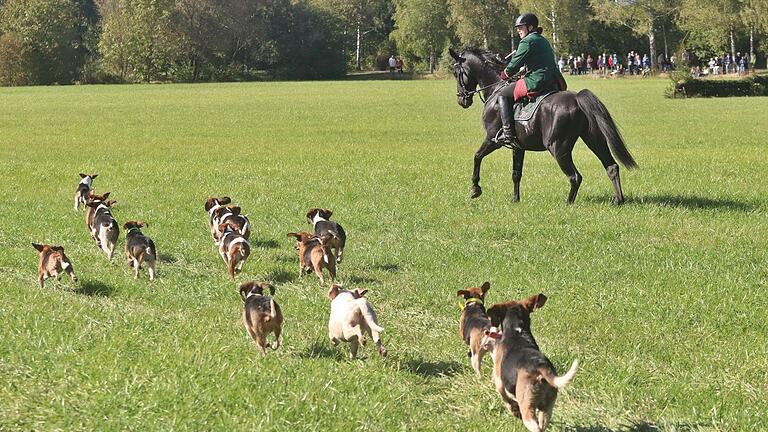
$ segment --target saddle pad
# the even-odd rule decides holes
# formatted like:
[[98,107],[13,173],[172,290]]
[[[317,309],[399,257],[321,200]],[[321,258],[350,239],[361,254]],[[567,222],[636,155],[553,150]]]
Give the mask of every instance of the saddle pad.
[[557,93],[554,91],[552,91],[543,95],[539,96],[532,101],[527,103],[516,103],[513,114],[514,121],[528,121],[532,118],[536,111],[539,106],[543,100],[552,94]]

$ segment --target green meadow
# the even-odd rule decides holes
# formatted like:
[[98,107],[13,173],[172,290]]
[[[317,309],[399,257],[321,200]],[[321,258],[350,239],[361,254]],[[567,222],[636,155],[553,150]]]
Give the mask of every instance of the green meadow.
[[[511,154],[502,149],[484,159],[480,199],[468,198],[473,156],[483,137],[480,100],[467,111],[456,105],[454,81],[362,81],[2,88],[0,102],[0,430],[109,431],[113,430],[418,431],[524,431],[523,423],[507,414],[491,382],[491,358],[485,358],[482,378],[475,377],[458,333],[459,289],[491,281],[487,304],[545,293],[549,302],[532,316],[532,328],[541,348],[562,374],[576,357],[582,365],[573,383],[559,394],[551,430],[581,432],[638,431],[751,431],[768,429],[768,162],[768,98],[667,100],[662,96],[667,80],[606,80],[567,77],[572,89],[591,88],[611,111],[641,169],[621,171],[626,205],[611,206],[612,188],[598,159],[580,142],[573,157],[584,178],[575,206],[565,206],[569,183],[549,154],[527,154],[520,203],[511,203]],[[389,357],[383,361],[370,343],[356,360],[347,359],[348,345],[331,346],[326,332],[330,301],[315,275],[298,278],[298,259],[288,232],[312,228],[303,217],[309,207],[330,207],[349,235],[338,278],[347,288],[364,287],[378,315]],[[144,219],[159,251],[158,279],[149,283],[145,269],[136,281],[123,256],[124,229],[112,264],[88,237],[82,213],[72,209],[79,172],[99,173],[93,184],[97,192],[111,191],[116,220]],[[252,222],[251,255],[237,281],[231,282],[210,237],[204,199],[227,194]],[[252,279],[274,283],[285,318],[282,347],[263,356],[243,329],[238,284]],[[80,280],[49,280],[43,290],[36,284],[37,254],[30,243],[63,244]]]

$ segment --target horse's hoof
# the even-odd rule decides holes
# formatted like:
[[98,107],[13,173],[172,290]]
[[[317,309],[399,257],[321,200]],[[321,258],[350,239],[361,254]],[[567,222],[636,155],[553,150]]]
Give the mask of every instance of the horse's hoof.
[[475,198],[479,197],[482,193],[482,190],[480,186],[472,186],[470,192],[470,196],[471,198]]
[[518,196],[513,196],[512,198],[512,202],[515,203],[519,203],[520,201],[520,197]]
[[624,199],[613,198],[613,204],[617,206],[619,206],[623,204],[624,203]]

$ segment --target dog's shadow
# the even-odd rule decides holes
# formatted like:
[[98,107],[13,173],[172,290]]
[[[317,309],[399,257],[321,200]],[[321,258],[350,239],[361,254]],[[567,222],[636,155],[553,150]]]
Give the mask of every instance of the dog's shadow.
[[346,356],[341,350],[336,347],[334,347],[328,342],[315,341],[308,347],[298,353],[298,357],[306,359],[312,359],[325,358],[340,361],[346,360]]
[[274,270],[266,274],[265,279],[275,284],[280,284],[285,283],[292,282],[298,278],[295,272],[290,272],[283,269],[277,269],[279,270]]
[[157,258],[159,259],[157,260],[163,263],[170,264],[172,264],[176,263],[180,260],[178,258],[172,255],[168,254],[159,254]]
[[268,240],[263,240],[257,239],[249,242],[252,246],[260,248],[269,249],[275,249],[279,247],[280,245],[277,241],[272,239]]
[[464,365],[455,361],[438,361],[434,362],[425,360],[420,358],[414,358],[401,363],[401,369],[416,375],[426,378],[444,377],[442,376],[451,377],[463,371]]
[[108,297],[112,295],[113,289],[111,286],[107,285],[102,282],[96,281],[85,281],[80,284],[79,288],[74,290],[75,293],[84,295],[89,296],[95,296]]
[[[591,425],[587,426],[577,425],[564,425],[563,430],[567,432],[660,432],[668,429],[668,427],[661,427],[651,422],[645,421],[631,421],[629,424],[621,425],[615,428],[611,428],[599,425]],[[679,423],[672,425],[672,430],[683,432],[690,432],[701,429],[702,424]]]

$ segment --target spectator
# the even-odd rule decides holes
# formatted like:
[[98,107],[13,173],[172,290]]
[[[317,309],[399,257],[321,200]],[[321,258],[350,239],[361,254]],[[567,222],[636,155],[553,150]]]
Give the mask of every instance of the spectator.
[[671,70],[672,69],[675,69],[677,61],[677,59],[675,55],[674,54],[670,57],[669,61]]
[[591,55],[590,53],[587,57],[586,65],[587,71],[587,73],[591,74],[593,73],[594,65],[594,60]]
[[562,56],[561,56],[558,62],[558,67],[561,73],[563,72],[565,65],[565,61]]
[[391,75],[394,75],[395,70],[397,61],[394,55],[394,54],[389,58],[388,62],[389,70]]
[[398,74],[402,74],[403,72],[403,61],[401,57],[397,57],[395,66],[398,73]]

